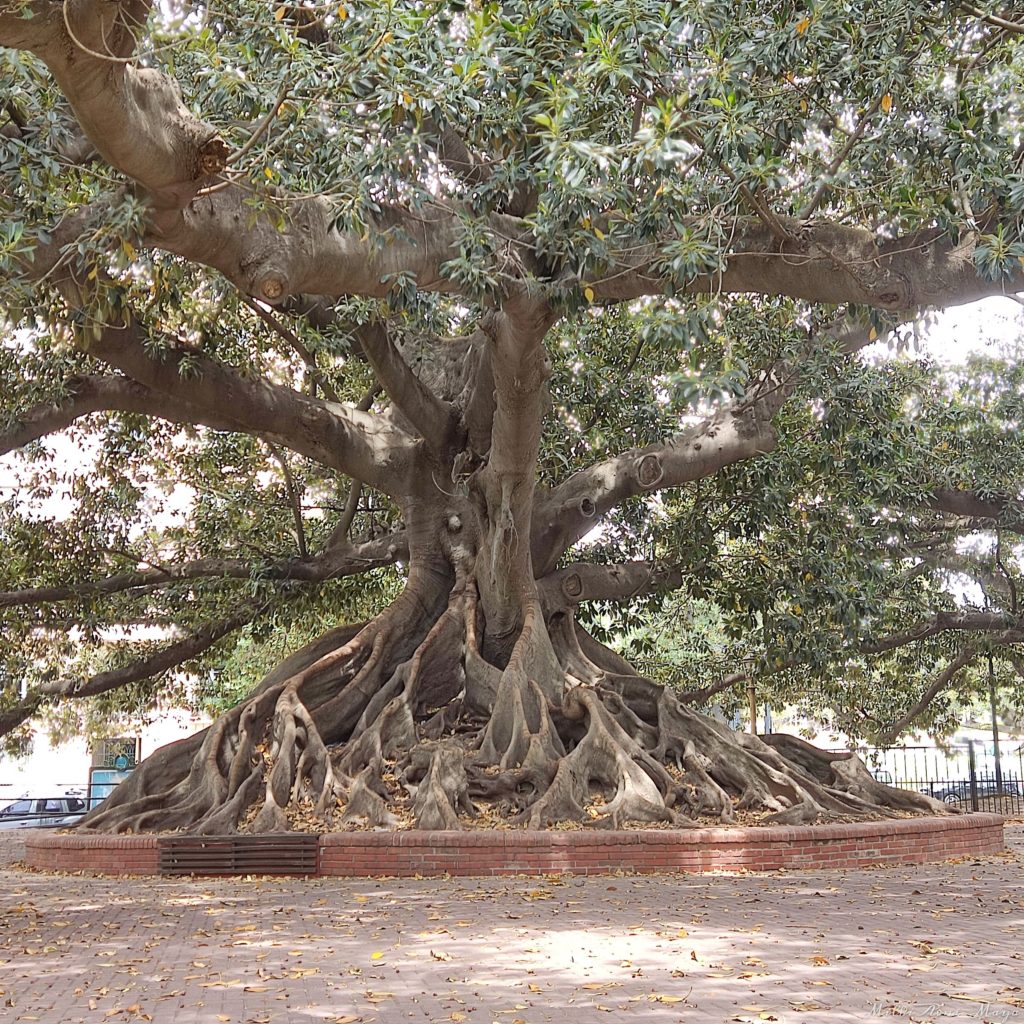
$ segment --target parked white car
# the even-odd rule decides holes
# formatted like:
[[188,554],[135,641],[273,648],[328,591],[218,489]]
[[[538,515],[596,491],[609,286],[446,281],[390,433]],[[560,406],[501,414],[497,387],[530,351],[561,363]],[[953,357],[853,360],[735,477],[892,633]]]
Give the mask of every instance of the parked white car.
[[67,827],[78,821],[86,812],[86,802],[80,798],[72,796],[43,798],[25,798],[17,800],[0,810],[0,830],[33,827]]

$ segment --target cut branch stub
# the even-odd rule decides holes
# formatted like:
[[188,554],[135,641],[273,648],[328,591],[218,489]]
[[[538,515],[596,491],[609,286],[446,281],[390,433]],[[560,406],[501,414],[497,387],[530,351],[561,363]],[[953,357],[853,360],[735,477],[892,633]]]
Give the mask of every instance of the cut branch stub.
[[287,277],[276,270],[262,275],[259,280],[257,297],[274,304],[278,303],[285,297],[287,289]]
[[642,488],[649,489],[658,485],[664,477],[664,467],[660,457],[653,454],[648,454],[639,460],[636,469],[637,479]]
[[198,149],[198,162],[196,178],[208,177],[220,173],[226,167],[230,150],[227,144],[218,136],[213,136]]
[[584,589],[582,579],[578,573],[572,573],[563,580],[561,589],[566,597],[572,601],[581,597]]

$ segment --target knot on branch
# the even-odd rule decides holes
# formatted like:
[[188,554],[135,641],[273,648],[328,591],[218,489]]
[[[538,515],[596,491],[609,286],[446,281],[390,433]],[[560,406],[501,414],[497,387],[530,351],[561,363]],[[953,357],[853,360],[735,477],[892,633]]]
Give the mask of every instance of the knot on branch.
[[198,150],[197,168],[195,178],[201,178],[211,176],[221,172],[226,166],[230,151],[223,139],[215,135],[206,141]]
[[462,522],[460,517],[456,514],[453,514],[448,518],[447,525],[449,532],[456,533],[462,529]]
[[585,518],[593,518],[597,510],[595,502],[589,497],[583,497],[579,502],[577,508],[581,515]]
[[569,599],[574,601],[579,599],[583,593],[583,584],[582,579],[578,573],[572,573],[562,581],[561,588],[564,595]]
[[909,283],[903,276],[889,271],[873,288],[875,305],[898,310],[908,308],[916,304],[912,295]]
[[664,478],[664,467],[659,456],[649,453],[639,460],[636,469],[637,480],[642,488],[649,489],[655,487]]
[[256,291],[256,297],[272,303],[280,302],[286,295],[288,281],[285,275],[277,271],[271,271],[262,275],[258,280]]

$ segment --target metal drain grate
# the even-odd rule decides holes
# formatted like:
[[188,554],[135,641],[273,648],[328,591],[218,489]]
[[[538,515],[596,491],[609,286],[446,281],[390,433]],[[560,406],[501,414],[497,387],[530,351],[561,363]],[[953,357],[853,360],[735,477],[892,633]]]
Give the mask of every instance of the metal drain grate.
[[257,874],[278,875],[317,875],[319,835],[300,833],[281,834],[253,836],[242,835],[217,837],[183,836],[169,836],[159,838],[159,872],[163,875],[219,875],[223,876]]

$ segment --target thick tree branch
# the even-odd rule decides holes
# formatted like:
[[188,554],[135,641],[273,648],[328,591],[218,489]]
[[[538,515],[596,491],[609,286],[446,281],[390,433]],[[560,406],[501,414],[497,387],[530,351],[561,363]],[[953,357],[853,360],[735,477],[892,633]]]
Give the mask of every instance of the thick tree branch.
[[89,375],[73,378],[66,382],[66,397],[51,403],[43,403],[24,412],[13,426],[0,433],[0,456],[55,432],[65,429],[81,417],[100,411],[132,412],[177,422],[198,423],[222,430],[234,429],[232,422],[226,418],[214,415],[204,416],[190,406],[153,392],[136,381],[120,376]]
[[495,408],[495,385],[489,339],[483,328],[478,330],[471,339],[467,359],[472,362],[468,365],[470,386],[464,405],[463,417],[466,428],[469,450],[479,457],[485,456],[490,448]]
[[590,531],[601,516],[628,499],[644,493],[651,493],[710,476],[731,464],[771,452],[777,443],[768,411],[755,401],[724,409],[700,424],[668,440],[630,451],[580,471],[552,490],[538,503],[533,534],[535,564],[540,575],[550,572],[564,551]]
[[436,151],[439,160],[456,179],[470,186],[478,186],[488,181],[492,175],[492,170],[487,161],[471,152],[464,140],[455,129],[448,125],[441,125],[432,116],[424,121],[424,129],[436,138]]
[[884,746],[893,743],[903,732],[928,706],[936,695],[948,687],[953,678],[975,658],[978,652],[978,646],[970,645],[962,650],[935,679],[916,703],[898,720],[877,738],[877,744]]
[[600,600],[625,601],[642,594],[658,591],[675,589],[682,585],[683,575],[679,568],[665,568],[648,561],[637,561],[628,563],[610,564],[575,563],[545,577],[537,582],[548,604],[562,604],[575,605],[583,602]]
[[[147,7],[82,0],[68,6],[70,28],[51,14],[30,30],[14,26],[10,14],[0,24],[0,43],[32,49],[44,59],[69,100],[83,128],[104,159],[147,190],[155,206],[147,243],[217,269],[247,294],[274,304],[298,294],[384,296],[395,272],[413,273],[421,290],[459,291],[439,268],[460,252],[462,230],[457,210],[441,205],[414,214],[393,208],[376,233],[359,238],[336,231],[328,202],[317,197],[289,202],[279,216],[252,218],[248,192],[228,182],[195,198],[223,170],[229,150],[213,126],[200,120],[183,104],[174,81],[160,71],[93,56],[96,46],[111,46],[115,53],[131,53],[134,27]],[[961,246],[936,230],[887,240],[864,228],[770,216],[768,224],[761,216],[739,218],[721,228],[734,243],[720,270],[675,283],[677,292],[743,292],[788,296],[826,303],[855,302],[896,310],[949,305],[1024,288],[1024,268],[1009,279],[988,282],[977,275],[972,258],[973,241]],[[651,242],[631,237],[611,226],[608,269],[588,283],[598,301],[621,301],[664,292],[667,236]],[[543,278],[551,272],[536,259],[527,222],[495,213],[488,222],[511,266]]]
[[[352,478],[346,501],[341,518],[329,536],[324,546],[326,552],[343,547],[347,542],[350,531],[358,509],[363,486],[361,481]],[[380,391],[379,385],[374,385],[361,399],[356,408],[362,411],[368,411]]]
[[714,683],[696,690],[682,691],[677,698],[683,703],[695,706],[706,704],[710,699],[738,684],[747,682],[751,677],[750,672],[737,672],[726,676]]
[[998,525],[1015,533],[1024,534],[1024,518],[1021,517],[1019,503],[1004,499],[982,498],[972,491],[940,489],[933,492],[929,501],[929,506],[936,511],[948,513],[970,519],[984,519],[991,520],[993,525]]
[[[116,368],[158,396],[155,403],[174,403],[175,419],[255,434],[269,439],[394,496],[407,492],[416,454],[415,441],[388,418],[370,413],[361,408],[321,401],[288,388],[248,377],[192,347],[166,345],[156,350],[147,343],[145,329],[127,308],[106,314],[108,319],[121,323],[86,323],[88,353]],[[27,270],[34,279],[48,278],[75,310],[85,306],[82,284],[65,262],[64,247],[77,238],[95,211],[82,209],[64,219],[49,239],[37,246]]]
[[990,632],[999,631],[1003,642],[1016,642],[1024,639],[1024,630],[1014,618],[1003,613],[975,611],[951,612],[937,613],[911,627],[875,641],[860,644],[858,650],[864,654],[880,654],[947,632]]
[[329,549],[313,559],[283,559],[263,564],[233,558],[203,558],[177,565],[159,566],[64,586],[38,587],[0,593],[0,608],[41,605],[135,591],[149,592],[185,580],[210,579],[240,579],[289,580],[308,583],[318,583],[390,565],[408,555],[404,535],[400,532],[358,544]]
[[210,416],[231,422],[236,429],[277,440],[294,451],[360,479],[392,495],[402,493],[410,469],[413,450],[412,439],[384,418],[346,406],[324,402],[282,386],[243,377],[239,372],[195,350],[178,347],[154,354],[146,347],[141,326],[129,314],[125,327],[102,326],[89,351],[150,389],[195,410],[197,418]]
[[178,666],[205,652],[220,640],[244,626],[260,613],[262,606],[249,603],[234,615],[210,624],[180,640],[170,644],[151,655],[139,659],[123,667],[99,673],[84,679],[62,679],[38,687],[36,692],[49,696],[82,698],[94,696],[138,682],[144,681]]
[[49,0],[33,0],[29,3],[20,3],[15,0],[0,0],[0,45],[17,49],[36,49],[52,38],[58,29],[60,16],[60,5]]
[[[980,278],[973,263],[973,243],[956,243],[935,229],[887,240],[864,228],[819,221],[809,222],[778,218],[794,240],[782,243],[758,220],[736,219],[731,226],[734,243],[719,272],[697,276],[677,284],[677,290],[689,293],[726,292],[789,296],[819,303],[856,303],[902,312],[925,306],[949,307],[984,297],[1024,290],[1024,270],[998,282]],[[609,271],[600,279],[589,281],[597,301],[623,301],[664,291],[663,248],[670,238],[657,243],[636,245],[611,264]]]
[[39,694],[30,694],[13,707],[5,710],[0,711],[0,737],[5,736],[33,717],[41,707],[44,698]]
[[29,37],[20,39],[0,21],[0,44],[29,48],[45,61],[68,100],[82,128],[104,160],[145,187],[158,207],[175,208],[191,199],[204,181],[224,168],[230,151],[215,129],[194,116],[183,102],[175,81],[156,68],[136,67],[132,61],[140,26],[146,21],[151,4],[146,0],[112,3],[101,0],[69,0],[44,6],[45,14]]
[[399,412],[407,418],[417,432],[435,452],[440,452],[455,441],[457,419],[453,406],[439,398],[412,370],[390,337],[384,324],[370,323],[359,326],[355,333],[378,380]]

